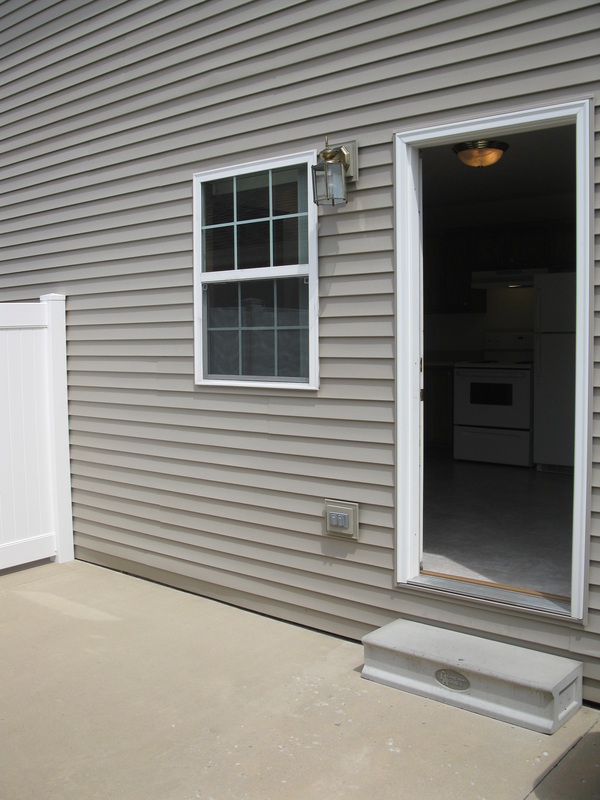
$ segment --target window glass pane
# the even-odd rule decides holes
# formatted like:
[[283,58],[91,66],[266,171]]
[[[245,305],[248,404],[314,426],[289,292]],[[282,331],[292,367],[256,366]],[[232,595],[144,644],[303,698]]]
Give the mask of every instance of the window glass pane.
[[272,330],[245,330],[243,334],[242,345],[242,372],[244,376],[256,376],[271,377],[275,375],[274,340],[274,331]]
[[308,379],[308,366],[309,362],[308,353],[308,333],[307,329],[301,329],[299,330],[279,330],[277,334],[278,376],[281,377],[296,378],[306,380]]
[[206,310],[208,345],[208,375],[241,375],[247,377],[275,377],[308,380],[308,285],[304,277],[273,280],[239,281],[208,285],[206,292]]
[[237,179],[237,221],[251,220],[267,218],[270,216],[269,191],[269,172],[263,172],[239,176]]
[[292,326],[299,327],[297,326],[306,327],[308,324],[308,284],[303,276],[302,278],[281,279],[277,281],[277,311],[278,327]]
[[241,283],[242,309],[242,325],[245,327],[273,327],[274,323],[274,282],[270,280],[264,280],[260,281],[250,281]]
[[272,176],[273,192],[273,216],[296,214],[307,211],[307,170],[305,164],[291,167],[273,170]]
[[208,342],[207,353],[208,359],[207,374],[212,375],[239,375],[239,330],[208,330]]
[[279,266],[293,264],[308,264],[308,222],[306,217],[293,218],[274,219],[273,224],[273,266]]
[[233,222],[233,178],[224,179],[204,182],[202,186],[202,193],[203,225],[206,226]]
[[239,285],[236,283],[226,283],[224,284],[210,284],[207,289],[207,316],[209,328],[229,328],[233,327],[237,328],[239,324],[239,310],[238,295]]
[[238,244],[237,257],[237,267],[240,269],[271,266],[270,247],[269,222],[264,222],[243,224],[237,227]]
[[225,227],[221,228],[208,229],[203,232],[204,244],[204,271],[209,272],[225,270],[230,270],[235,268],[234,252],[234,227]]

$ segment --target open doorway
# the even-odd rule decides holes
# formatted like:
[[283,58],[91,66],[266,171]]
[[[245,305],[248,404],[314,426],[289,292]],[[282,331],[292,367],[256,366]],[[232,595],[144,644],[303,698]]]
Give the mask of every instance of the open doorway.
[[[577,618],[583,615],[589,467],[590,353],[589,103],[579,102],[396,134],[398,293],[398,419],[398,581]],[[507,142],[508,150],[495,166],[477,169],[461,164],[451,148],[455,142],[489,137]]]
[[422,150],[424,397],[423,531],[422,575],[461,581],[553,600],[558,604],[570,604],[574,463],[576,206],[575,202],[575,125],[504,136],[509,149],[496,165],[478,169],[462,164],[448,145]]

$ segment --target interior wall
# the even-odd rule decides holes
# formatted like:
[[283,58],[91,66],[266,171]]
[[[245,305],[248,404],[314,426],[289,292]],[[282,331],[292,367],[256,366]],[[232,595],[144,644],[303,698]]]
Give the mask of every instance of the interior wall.
[[424,318],[426,352],[453,352],[476,353],[483,350],[486,325],[486,315],[482,313],[474,314],[427,314]]
[[532,331],[534,318],[534,289],[529,287],[520,288],[492,288],[487,290],[486,329],[492,331]]

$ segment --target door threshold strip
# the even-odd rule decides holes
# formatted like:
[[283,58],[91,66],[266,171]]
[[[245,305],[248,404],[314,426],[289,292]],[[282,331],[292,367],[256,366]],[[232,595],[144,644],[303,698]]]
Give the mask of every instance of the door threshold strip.
[[492,602],[533,611],[537,611],[565,616],[570,616],[570,601],[568,597],[556,596],[518,590],[500,585],[475,580],[449,576],[445,574],[423,572],[409,581],[410,585],[436,590],[477,600]]
[[570,597],[531,589],[512,585],[502,584],[496,582],[446,573],[441,573],[428,570],[421,570],[420,574],[440,578],[444,578],[450,580],[470,583],[483,586],[487,586],[502,590],[520,593],[570,603]]

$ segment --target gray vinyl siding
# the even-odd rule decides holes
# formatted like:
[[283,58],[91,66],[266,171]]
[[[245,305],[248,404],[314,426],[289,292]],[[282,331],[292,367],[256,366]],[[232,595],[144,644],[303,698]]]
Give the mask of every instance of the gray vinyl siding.
[[[589,618],[585,627],[394,587],[395,490],[395,377],[393,131],[598,95],[599,3],[561,0],[511,2],[470,0],[412,1],[236,0],[88,0],[7,0],[0,4],[0,195],[0,301],[31,299],[51,290],[67,294],[69,398],[75,544],[77,556],[277,616],[355,637],[402,614],[584,658],[586,697],[600,702],[600,453],[597,446],[599,395],[595,390]],[[361,178],[347,207],[320,215],[319,243],[321,388],[317,393],[193,386],[192,225],[192,173],[208,169],[322,147],[326,132],[333,139],[358,140]],[[349,544],[323,536],[325,497],[360,502],[361,542]],[[595,356],[600,356],[599,302],[596,298]]]

